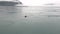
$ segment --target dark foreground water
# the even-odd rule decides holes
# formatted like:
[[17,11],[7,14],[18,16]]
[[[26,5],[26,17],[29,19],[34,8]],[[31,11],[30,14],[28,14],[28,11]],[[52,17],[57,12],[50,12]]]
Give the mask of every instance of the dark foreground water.
[[[60,7],[11,7],[5,6],[1,6],[0,9],[0,34],[60,34]],[[26,18],[23,16],[28,16]]]

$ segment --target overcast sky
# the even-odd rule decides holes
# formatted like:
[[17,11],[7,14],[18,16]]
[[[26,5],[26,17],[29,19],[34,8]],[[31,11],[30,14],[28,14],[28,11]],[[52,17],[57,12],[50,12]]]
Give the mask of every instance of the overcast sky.
[[34,6],[38,5],[37,6],[49,3],[60,3],[60,0],[19,0],[25,5]]
[[42,5],[48,3],[59,3],[60,1],[60,0],[19,0],[25,5],[31,5],[32,7],[32,5],[36,6],[37,4],[37,6]]

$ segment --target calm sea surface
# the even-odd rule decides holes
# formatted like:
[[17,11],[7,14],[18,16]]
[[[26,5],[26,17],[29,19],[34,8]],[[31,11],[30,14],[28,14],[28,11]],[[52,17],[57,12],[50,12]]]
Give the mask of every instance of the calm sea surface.
[[[60,34],[60,7],[55,6],[57,7],[52,6],[54,7],[16,7],[8,6],[10,7],[6,6],[0,6],[0,34]],[[23,16],[28,16],[26,18]]]

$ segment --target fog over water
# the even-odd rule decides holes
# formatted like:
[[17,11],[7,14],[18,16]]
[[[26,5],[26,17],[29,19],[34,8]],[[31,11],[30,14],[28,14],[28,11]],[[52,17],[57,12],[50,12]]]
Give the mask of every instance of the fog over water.
[[60,0],[19,0],[24,4],[22,5],[33,6],[44,6],[44,4],[54,3],[55,4],[60,5]]
[[[53,7],[52,6],[48,7],[46,6],[42,7],[38,6],[32,7],[20,7],[6,6],[0,6],[0,34],[60,34],[60,7],[57,6]],[[23,16],[28,16],[26,18]]]

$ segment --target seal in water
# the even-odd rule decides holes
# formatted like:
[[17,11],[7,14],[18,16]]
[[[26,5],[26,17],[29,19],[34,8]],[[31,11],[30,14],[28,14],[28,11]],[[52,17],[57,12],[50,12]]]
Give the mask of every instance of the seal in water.
[[23,16],[26,18],[28,16]]

